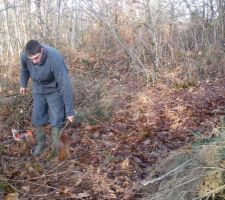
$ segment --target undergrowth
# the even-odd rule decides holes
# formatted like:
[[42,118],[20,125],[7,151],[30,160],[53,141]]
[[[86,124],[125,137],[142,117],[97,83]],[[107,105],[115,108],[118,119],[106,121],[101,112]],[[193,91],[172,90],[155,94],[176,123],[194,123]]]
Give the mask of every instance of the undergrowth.
[[167,158],[160,161],[153,169],[154,169],[150,174],[148,179],[142,181],[143,186],[141,188],[141,192],[149,193],[142,199],[151,200],[181,200],[179,199],[188,200],[190,199],[195,200],[220,200],[225,199],[225,134],[224,119],[223,115],[220,119],[220,125],[216,128],[214,130],[211,137],[206,137],[199,133],[194,133],[195,139],[192,144],[172,152]]

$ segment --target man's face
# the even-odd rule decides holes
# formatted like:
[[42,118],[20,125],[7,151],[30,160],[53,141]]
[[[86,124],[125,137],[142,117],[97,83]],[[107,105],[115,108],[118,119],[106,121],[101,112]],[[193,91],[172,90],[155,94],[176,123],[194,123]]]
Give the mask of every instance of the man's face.
[[35,55],[28,56],[29,60],[34,64],[40,64],[40,63],[42,59],[43,53],[43,48],[41,48],[41,52],[40,53],[36,53]]

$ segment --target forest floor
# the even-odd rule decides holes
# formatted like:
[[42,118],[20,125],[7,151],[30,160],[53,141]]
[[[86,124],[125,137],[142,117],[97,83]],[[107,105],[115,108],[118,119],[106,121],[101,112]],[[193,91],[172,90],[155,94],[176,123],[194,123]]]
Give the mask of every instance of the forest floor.
[[[32,129],[30,118],[32,104],[31,95],[22,96],[12,87],[10,91],[2,90],[1,97],[0,128],[1,132],[0,139],[0,180],[1,198],[8,199],[124,199],[141,199],[143,195],[140,189],[141,181],[148,177],[149,172],[155,165],[168,156],[171,151],[179,149],[195,141],[196,136],[213,137],[217,134],[214,130],[220,125],[225,105],[225,80],[218,80],[213,82],[198,84],[193,87],[178,88],[164,85],[150,86],[144,86],[143,80],[138,79],[138,76],[131,75],[128,68],[122,68],[109,77],[101,71],[101,83],[97,77],[94,85],[92,79],[78,77],[79,81],[75,80],[74,84],[76,93],[80,91],[76,108],[81,114],[79,121],[68,125],[64,130],[71,138],[70,151],[71,157],[61,162],[56,158],[49,159],[50,149],[46,149],[40,157],[35,158],[31,157],[31,150],[35,145],[25,142],[17,142],[12,138],[11,128],[19,128]],[[47,143],[50,147],[51,139],[49,128],[47,127]],[[223,109],[220,113],[215,111]]]

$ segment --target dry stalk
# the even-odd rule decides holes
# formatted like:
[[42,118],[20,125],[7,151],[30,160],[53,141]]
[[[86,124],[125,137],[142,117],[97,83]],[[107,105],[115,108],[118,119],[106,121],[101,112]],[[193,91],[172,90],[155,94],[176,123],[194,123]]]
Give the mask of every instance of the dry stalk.
[[17,192],[21,194],[24,194],[29,196],[33,196],[34,198],[34,196],[38,197],[36,196],[43,197],[41,196],[46,196],[49,194],[44,194],[34,195],[27,193],[25,193],[21,191],[15,187],[10,183],[9,184],[9,180],[11,182],[15,182],[24,183],[22,184],[27,183],[31,185],[39,186],[47,188],[53,189],[59,192],[61,191],[61,190],[55,187],[54,187],[47,185],[43,185],[43,183],[38,184],[38,183],[30,181],[24,180],[7,179],[0,179],[0,181],[4,181],[5,182]]
[[[50,174],[46,174],[45,177],[50,177],[58,175],[60,175],[68,173],[76,173],[83,176],[83,173],[82,173],[78,171],[72,171],[68,170],[66,171],[61,172],[55,173],[57,172]],[[34,180],[42,179],[44,177],[42,176],[38,176],[40,177],[35,177],[28,179],[29,181]]]
[[[173,162],[180,158],[188,158],[185,156],[185,152],[179,152],[174,154],[168,158],[162,161],[156,172],[161,175],[157,178],[146,181],[140,182],[149,190],[148,188],[153,188],[155,189],[143,198],[143,199],[150,200],[167,200],[174,199],[172,200],[189,199],[193,199],[198,200],[204,198],[209,198],[216,195],[221,191],[225,189],[225,185],[220,185],[216,188],[212,188],[206,192],[201,195],[199,195],[198,190],[200,183],[208,177],[215,177],[215,175],[219,173],[223,173],[225,170],[222,166],[218,165],[219,161],[219,152],[220,148],[219,147],[223,146],[221,142],[214,142],[208,145],[202,145],[197,148],[192,150],[192,153],[189,154],[190,158],[178,166],[174,165],[178,162]],[[160,169],[162,173],[164,168],[168,168],[171,163],[173,164],[174,168],[165,173],[166,172],[160,174]],[[154,176],[154,172],[153,174],[150,176]],[[197,197],[197,193],[199,196]]]
[[192,200],[199,200],[200,198],[200,200],[205,197],[209,197],[225,189],[225,184],[215,189],[208,192],[204,195],[200,197],[198,197]]
[[96,121],[105,127],[106,129],[111,131],[115,133],[119,133],[119,131],[111,127],[106,125],[102,122],[94,117],[90,116],[90,118]]
[[188,160],[182,164],[174,169],[163,175],[155,179],[147,181],[143,180],[145,181],[141,181],[141,184],[145,186],[149,184],[153,184],[154,183],[162,180],[174,173],[178,172],[179,171],[184,167],[188,165],[187,164],[192,160]]

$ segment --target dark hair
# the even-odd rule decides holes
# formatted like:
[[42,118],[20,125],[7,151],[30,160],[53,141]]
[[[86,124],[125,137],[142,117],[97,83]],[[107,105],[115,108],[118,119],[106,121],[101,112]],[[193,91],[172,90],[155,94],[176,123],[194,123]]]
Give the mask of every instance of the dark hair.
[[25,47],[25,52],[27,56],[35,55],[36,54],[41,52],[41,48],[42,48],[41,44],[36,40],[32,40],[28,41]]

